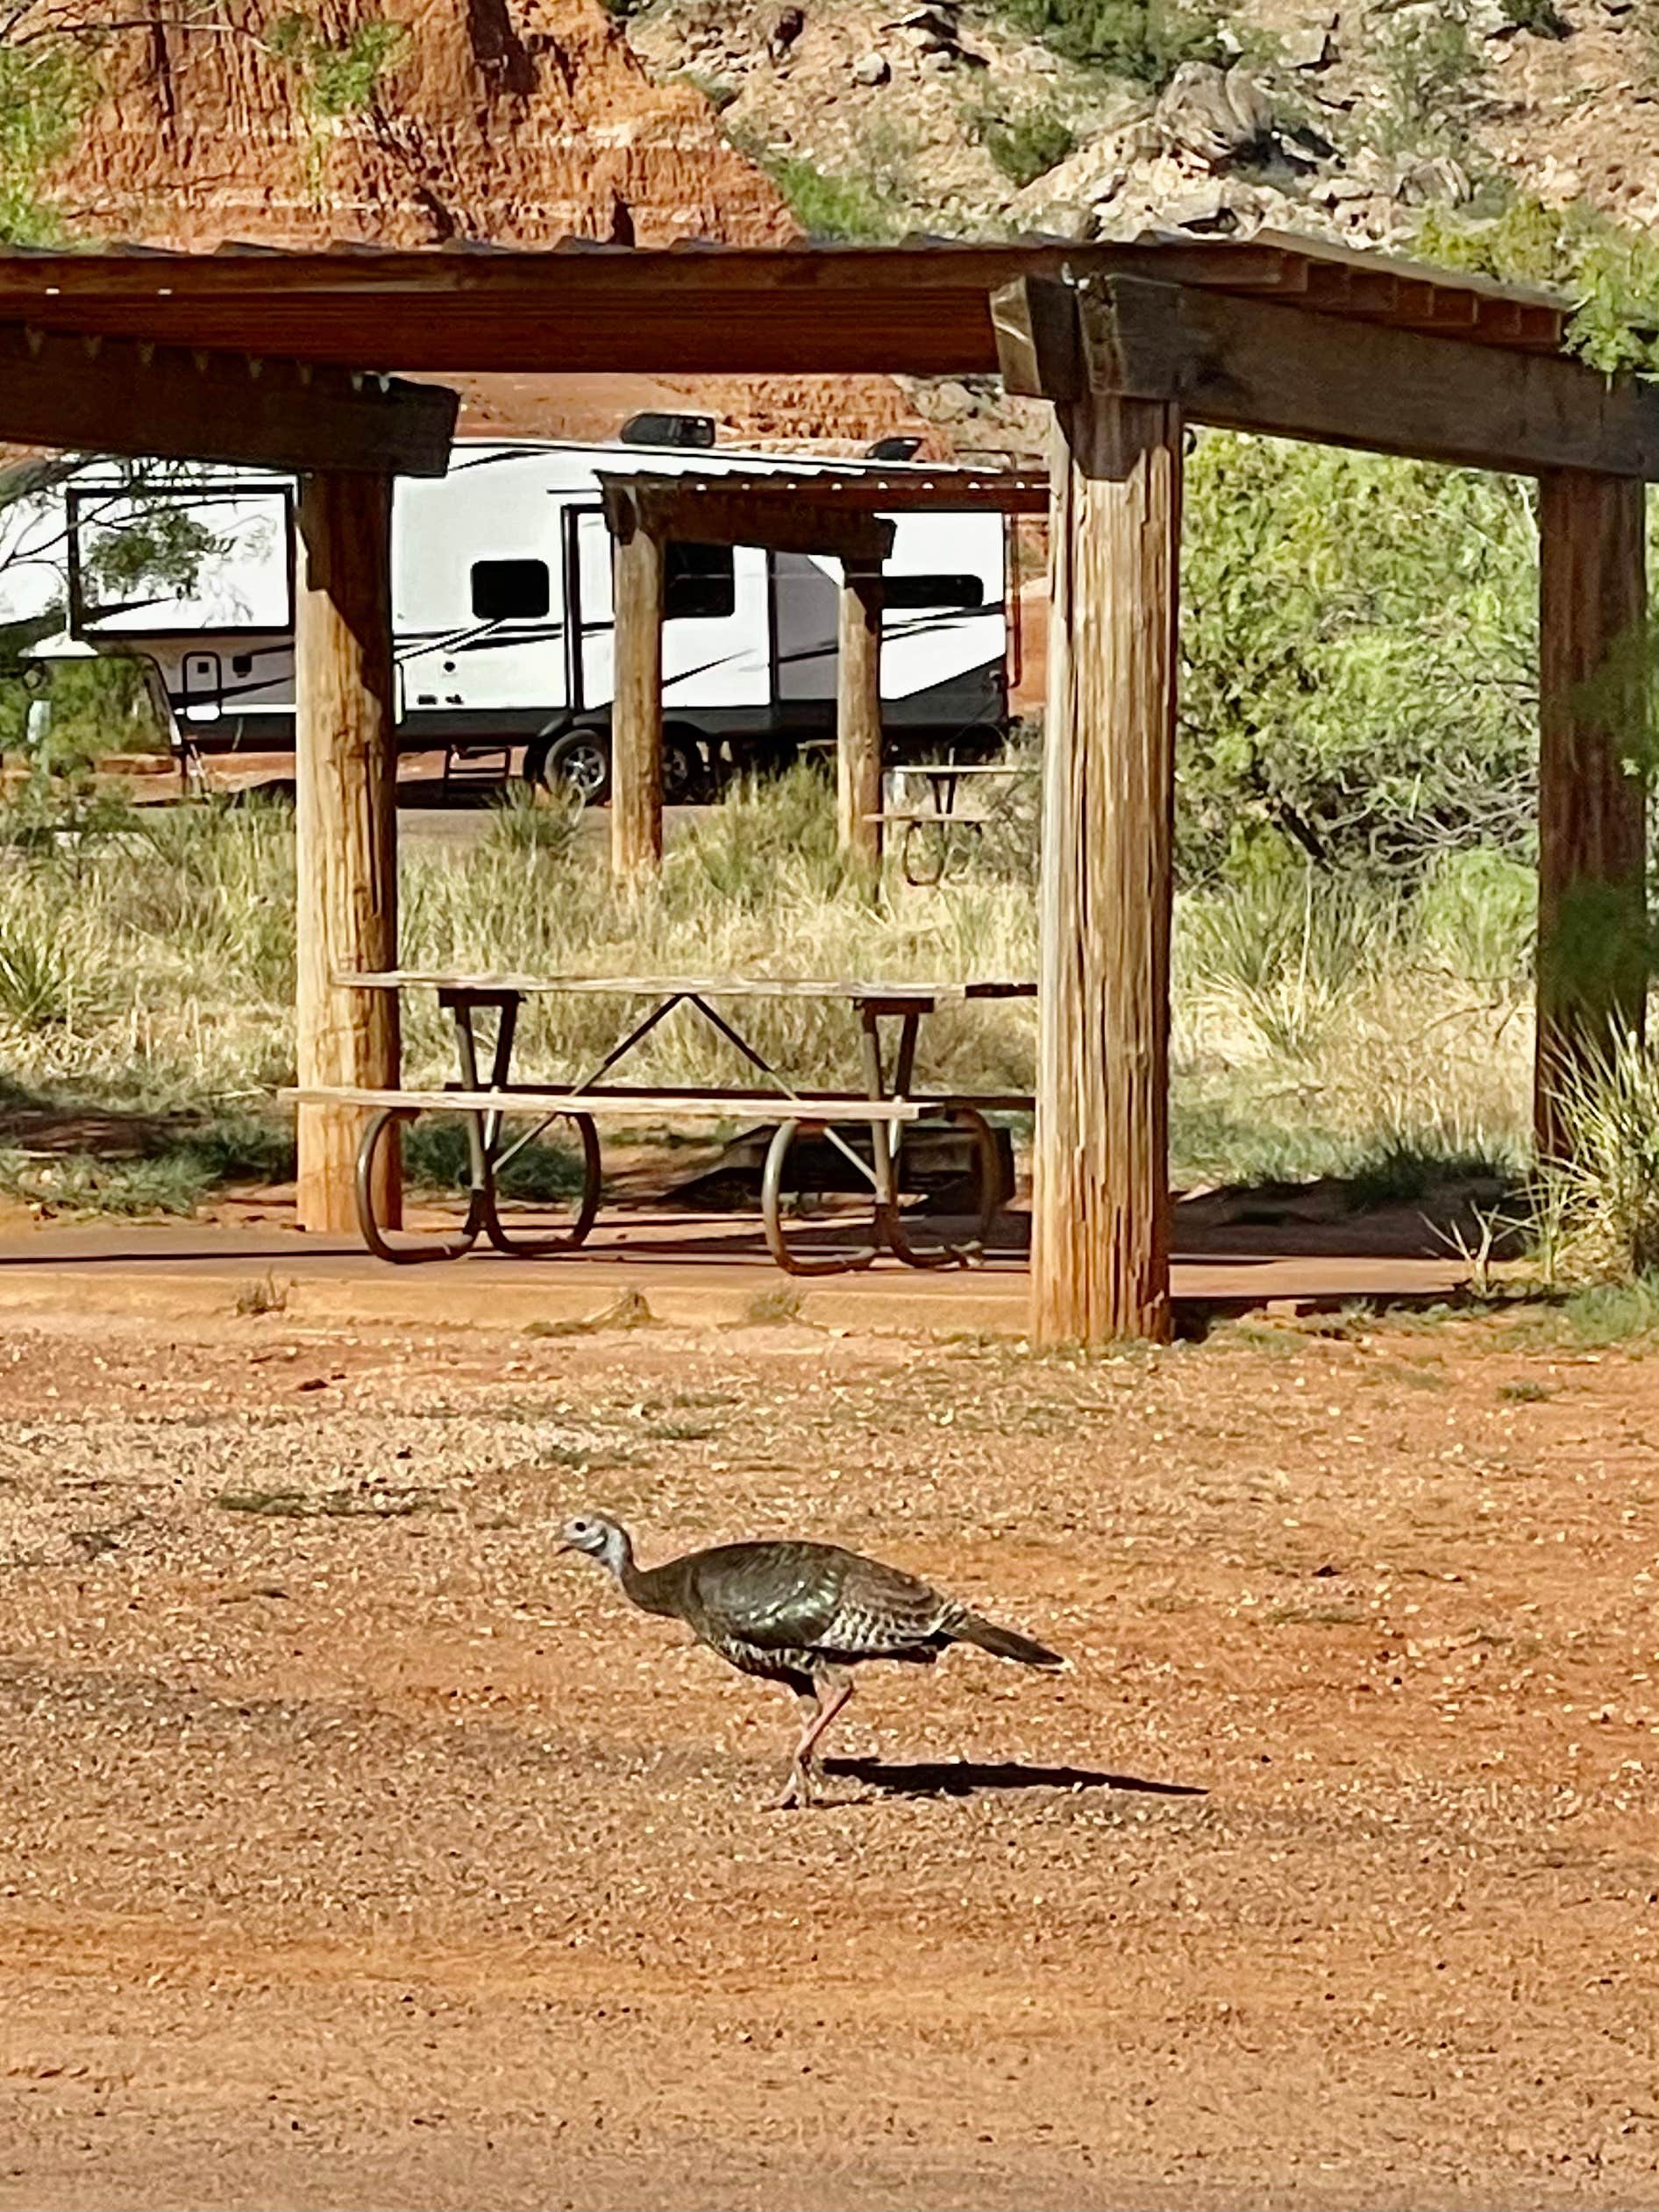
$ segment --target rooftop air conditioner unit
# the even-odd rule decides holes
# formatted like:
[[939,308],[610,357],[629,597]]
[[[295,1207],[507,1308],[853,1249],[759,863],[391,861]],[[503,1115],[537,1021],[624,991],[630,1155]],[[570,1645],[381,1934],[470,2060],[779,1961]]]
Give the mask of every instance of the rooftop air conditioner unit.
[[716,422],[712,416],[646,410],[631,416],[622,426],[619,438],[624,445],[705,450],[716,445]]

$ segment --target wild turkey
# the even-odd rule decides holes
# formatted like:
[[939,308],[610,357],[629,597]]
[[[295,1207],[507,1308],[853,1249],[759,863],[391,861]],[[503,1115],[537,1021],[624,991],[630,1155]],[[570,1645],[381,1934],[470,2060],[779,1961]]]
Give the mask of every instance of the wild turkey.
[[1027,1637],[984,1618],[905,1572],[833,1544],[781,1540],[743,1542],[694,1552],[647,1570],[637,1567],[630,1533],[612,1519],[589,1511],[565,1523],[559,1548],[578,1551],[603,1562],[637,1608],[683,1621],[696,1638],[741,1671],[784,1683],[809,1710],[778,1809],[812,1802],[812,1753],[853,1692],[850,1668],[879,1659],[929,1666],[947,1646],[959,1641],[1023,1665],[1057,1671],[1069,1662]]

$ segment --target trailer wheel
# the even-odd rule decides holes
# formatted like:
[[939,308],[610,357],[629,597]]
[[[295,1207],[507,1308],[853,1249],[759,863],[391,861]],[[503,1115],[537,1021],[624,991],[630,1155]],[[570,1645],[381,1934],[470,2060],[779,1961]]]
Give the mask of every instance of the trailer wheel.
[[593,807],[604,804],[609,800],[611,782],[610,742],[605,729],[580,725],[559,736],[546,750],[538,779],[550,789],[563,788]]
[[708,764],[700,733],[689,725],[669,724],[664,728],[662,741],[663,801],[670,806],[700,804],[707,795],[708,782]]

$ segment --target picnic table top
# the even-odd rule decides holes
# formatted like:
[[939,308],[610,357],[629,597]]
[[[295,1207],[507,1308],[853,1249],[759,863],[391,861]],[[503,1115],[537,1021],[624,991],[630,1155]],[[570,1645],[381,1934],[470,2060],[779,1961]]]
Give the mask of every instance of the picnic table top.
[[1033,979],[977,979],[966,981],[885,980],[726,976],[665,976],[494,973],[398,969],[386,971],[337,971],[333,979],[339,987],[388,990],[429,988],[454,992],[596,994],[650,997],[696,996],[730,999],[773,998],[876,1001],[927,1008],[942,1004],[1035,997],[1037,986]]
[[946,764],[943,763],[895,764],[886,772],[894,777],[915,776],[941,779],[978,775],[996,776],[1034,776],[1041,773],[1040,764],[1035,762]]

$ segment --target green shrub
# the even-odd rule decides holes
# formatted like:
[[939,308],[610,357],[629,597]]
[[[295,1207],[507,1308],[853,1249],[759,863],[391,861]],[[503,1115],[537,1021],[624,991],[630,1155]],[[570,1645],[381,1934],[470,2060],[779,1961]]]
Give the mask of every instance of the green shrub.
[[767,165],[794,217],[810,239],[873,241],[894,238],[904,226],[889,197],[862,179],[830,175],[804,157],[789,156]]
[[1477,39],[1463,22],[1441,9],[1421,9],[1395,17],[1384,31],[1375,52],[1381,88],[1366,117],[1370,136],[1381,151],[1409,156],[1467,155],[1470,149],[1470,128],[1473,107],[1480,91],[1485,67]]
[[47,917],[33,917],[26,922],[15,915],[0,922],[0,1015],[20,1029],[37,1032],[68,1024],[73,1017],[78,999],[84,1003],[89,995],[83,954],[70,938],[55,931]]
[[1563,1137],[1563,1156],[1544,1164],[1537,1178],[1534,1209],[1543,1241],[1542,1255],[1550,1273],[1577,1280],[1630,1282],[1659,1270],[1659,1044],[1627,1034],[1613,1036],[1605,1053],[1563,1070],[1555,1085]]
[[[72,142],[81,114],[99,89],[87,54],[73,37],[62,33],[49,23],[28,39],[14,38],[0,47],[0,243],[36,246],[61,245],[64,238],[64,223],[44,184],[53,163]],[[14,14],[8,27],[16,31],[20,18]]]
[[1397,923],[1397,901],[1356,880],[1330,880],[1305,864],[1264,874],[1243,885],[1189,894],[1183,901],[1181,935],[1184,978],[1199,991],[1228,1002],[1271,1049],[1294,1060],[1318,1047],[1339,1017],[1356,976],[1375,967]]
[[1537,890],[1534,871],[1506,854],[1487,847],[1443,853],[1432,863],[1418,898],[1418,922],[1422,944],[1454,976],[1493,992],[1512,992],[1524,983],[1530,970],[1536,920]]
[[1217,432],[1202,436],[1187,467],[1188,522],[1183,542],[1178,836],[1187,874],[1214,872],[1266,827],[1331,870],[1377,864],[1416,870],[1449,845],[1525,846],[1535,815],[1536,542],[1533,487],[1517,479]]
[[1503,11],[1508,21],[1517,28],[1540,37],[1559,40],[1570,35],[1570,27],[1552,0],[1499,0]]
[[1006,15],[1066,57],[1154,89],[1160,89],[1186,60],[1219,60],[1218,20],[1197,8],[1180,5],[1180,0],[1002,0]]
[[1582,358],[1609,374],[1627,370],[1659,374],[1659,245],[1644,231],[1625,228],[1581,198],[1556,207],[1521,196],[1494,217],[1482,219],[1427,210],[1413,241],[1414,252],[1427,260],[1512,281],[1555,287],[1575,304],[1567,342]]
[[780,871],[788,867],[819,897],[835,897],[847,872],[837,837],[832,787],[823,772],[803,760],[779,777],[745,777],[729,787],[723,804],[697,819],[675,852],[668,888],[692,881],[699,896],[708,889],[744,907],[762,905],[776,895]]
[[358,23],[338,43],[330,39],[306,14],[292,11],[277,15],[267,25],[265,39],[271,51],[299,72],[308,101],[320,117],[334,119],[361,111],[377,97],[381,76],[408,40],[408,31],[402,24],[372,19]]
[[1059,165],[1075,150],[1076,139],[1071,126],[1051,109],[1032,109],[1008,119],[988,115],[980,118],[979,138],[997,167],[1017,187],[1023,188]]

